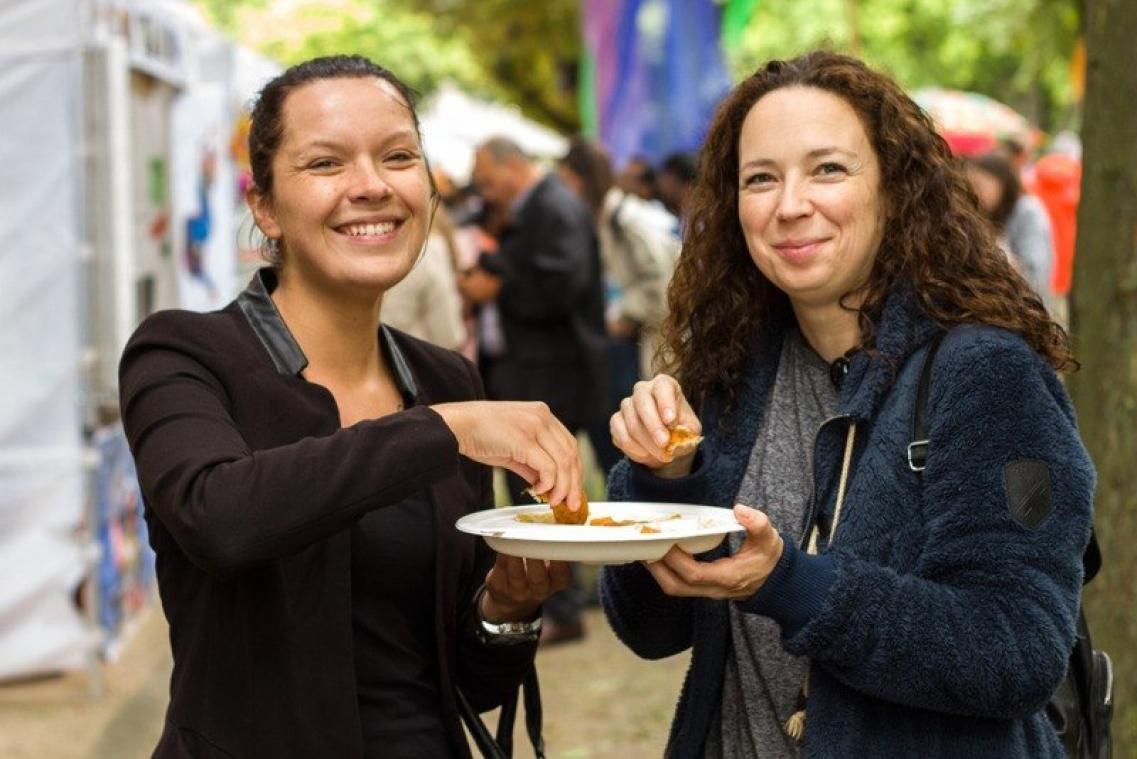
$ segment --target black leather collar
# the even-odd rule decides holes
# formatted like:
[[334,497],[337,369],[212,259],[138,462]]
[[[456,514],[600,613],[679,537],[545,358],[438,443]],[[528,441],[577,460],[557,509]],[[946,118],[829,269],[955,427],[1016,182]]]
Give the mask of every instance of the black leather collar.
[[[271,293],[277,285],[276,272],[270,267],[263,267],[258,270],[244,291],[237,296],[237,303],[279,373],[297,377],[308,364],[308,360],[283,320],[271,297]],[[380,332],[384,351],[393,368],[401,392],[413,402],[418,396],[417,386],[408,364],[392,333],[385,325],[381,325]]]

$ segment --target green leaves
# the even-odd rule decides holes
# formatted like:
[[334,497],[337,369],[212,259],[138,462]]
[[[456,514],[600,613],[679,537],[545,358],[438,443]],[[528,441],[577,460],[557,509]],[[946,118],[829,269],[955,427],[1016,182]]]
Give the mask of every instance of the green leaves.
[[[1070,126],[1073,112],[1073,96],[1068,67],[1078,36],[1079,6],[1076,0],[787,0],[761,0],[738,45],[729,52],[734,75],[741,78],[769,58],[789,57],[820,45],[856,54],[889,72],[910,90],[931,85],[981,92],[1014,106],[1048,131]],[[854,24],[858,33],[861,50],[850,50]]]
[[[580,0],[349,0],[296,2],[287,16],[266,0],[194,0],[216,24],[257,49],[286,63],[333,52],[360,53],[388,66],[426,95],[448,78],[469,91],[518,104],[527,115],[567,133],[580,129],[577,89],[581,44]],[[1011,105],[1050,132],[1076,125],[1069,65],[1080,27],[1080,0],[724,0],[724,9],[752,6],[749,25],[732,27],[728,56],[735,79],[741,79],[769,58],[788,57],[820,45],[851,52],[888,71],[910,89],[933,85],[982,92]]]

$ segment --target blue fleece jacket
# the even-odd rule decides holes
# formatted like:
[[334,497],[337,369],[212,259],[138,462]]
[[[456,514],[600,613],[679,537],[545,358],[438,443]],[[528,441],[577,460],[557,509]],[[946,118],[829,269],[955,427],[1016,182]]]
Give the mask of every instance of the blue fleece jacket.
[[[925,472],[912,472],[906,458],[921,362],[937,326],[902,292],[888,299],[877,332],[877,352],[856,354],[842,388],[838,417],[825,423],[816,440],[814,513],[833,509],[848,425],[856,423],[856,443],[845,503],[835,539],[815,557],[789,544],[773,574],[755,596],[736,603],[746,612],[765,615],[780,623],[785,649],[812,660],[804,757],[1063,757],[1063,752],[1042,707],[1063,677],[1072,646],[1082,575],[1081,557],[1090,532],[1094,470],[1077,432],[1072,406],[1053,371],[1021,338],[1004,330],[980,325],[955,327],[945,339],[935,360],[928,407],[930,449]],[[601,602],[616,633],[637,655],[655,660],[692,648],[692,659],[672,726],[668,756],[699,757],[719,704],[730,639],[727,602],[666,597],[641,564],[606,567],[601,578]],[[609,498],[733,505],[773,383],[784,330],[773,326],[759,340],[742,379],[733,411],[720,415],[721,403],[712,398],[700,412],[705,438],[690,475],[668,481],[624,460],[610,476]],[[706,555],[709,560],[725,555],[725,545]]]

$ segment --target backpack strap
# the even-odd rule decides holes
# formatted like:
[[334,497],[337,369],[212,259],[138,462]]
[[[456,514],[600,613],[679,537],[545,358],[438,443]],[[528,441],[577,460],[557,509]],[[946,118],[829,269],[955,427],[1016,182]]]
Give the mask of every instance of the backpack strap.
[[[907,449],[908,464],[911,470],[918,473],[925,469],[929,450],[928,422],[927,418],[931,377],[934,359],[947,332],[939,332],[931,340],[923,362],[912,415],[911,434]],[[1102,556],[1095,532],[1091,525],[1091,534],[1083,555],[1083,585],[1089,582],[1099,573],[1102,563]]]
[[927,413],[931,374],[934,360],[946,332],[938,332],[931,340],[924,358],[913,410],[910,441],[907,447],[907,456],[910,469],[915,472],[921,472],[925,469],[929,447]]

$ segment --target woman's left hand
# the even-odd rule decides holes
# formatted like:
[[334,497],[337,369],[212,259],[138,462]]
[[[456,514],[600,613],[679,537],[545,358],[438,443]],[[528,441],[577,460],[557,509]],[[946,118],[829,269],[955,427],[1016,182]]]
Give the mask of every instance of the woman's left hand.
[[690,597],[703,597],[719,600],[736,600],[748,598],[760,589],[776,566],[783,552],[783,539],[764,513],[752,508],[739,504],[734,506],[734,515],[746,530],[747,535],[736,554],[710,562],[698,561],[690,554],[675,546],[660,560],[644,564],[663,591],[671,596]]
[[527,559],[499,554],[485,581],[485,590],[481,598],[481,617],[490,622],[526,621],[533,618],[542,602],[552,594],[567,587],[571,579],[570,564],[566,562]]

